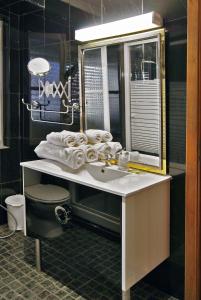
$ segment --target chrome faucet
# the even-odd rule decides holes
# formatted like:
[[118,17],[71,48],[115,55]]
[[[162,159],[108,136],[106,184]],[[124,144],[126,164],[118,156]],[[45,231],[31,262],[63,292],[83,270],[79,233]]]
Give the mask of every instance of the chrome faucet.
[[104,158],[105,163],[105,167],[111,166],[111,164],[109,160],[110,160],[112,156],[109,154],[105,154],[105,160]]

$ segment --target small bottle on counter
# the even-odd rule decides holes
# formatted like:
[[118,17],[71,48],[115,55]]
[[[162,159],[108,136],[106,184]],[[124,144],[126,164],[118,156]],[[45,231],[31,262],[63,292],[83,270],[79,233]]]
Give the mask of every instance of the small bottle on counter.
[[118,165],[120,170],[122,170],[126,171],[128,168],[127,163],[128,165],[129,157],[129,152],[127,151],[123,151],[119,154],[118,161]]

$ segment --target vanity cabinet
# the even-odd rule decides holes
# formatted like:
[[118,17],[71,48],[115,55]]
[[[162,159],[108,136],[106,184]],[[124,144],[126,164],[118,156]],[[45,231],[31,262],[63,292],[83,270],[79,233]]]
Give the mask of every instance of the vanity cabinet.
[[107,230],[120,234],[121,230],[121,207],[122,199],[120,196],[85,186],[78,184],[70,182],[70,188],[72,197],[71,200],[71,205],[73,209],[73,213],[77,216],[91,223],[102,227]]
[[[169,256],[169,233],[170,229],[169,218],[170,206],[169,208],[170,194],[170,176],[164,176],[143,172],[136,174],[130,174],[126,172],[125,176],[105,181],[98,180],[91,175],[86,167],[81,168],[80,170],[71,172],[68,168],[61,164],[46,159],[21,163],[23,171],[23,187],[40,183],[42,174],[48,174],[66,180],[66,181],[93,188],[111,194],[116,195],[121,198],[120,213],[121,249],[122,250],[121,263],[121,271],[122,299],[130,299],[130,288]],[[24,232],[26,236],[28,232],[26,226],[26,202],[24,208],[25,224]]]

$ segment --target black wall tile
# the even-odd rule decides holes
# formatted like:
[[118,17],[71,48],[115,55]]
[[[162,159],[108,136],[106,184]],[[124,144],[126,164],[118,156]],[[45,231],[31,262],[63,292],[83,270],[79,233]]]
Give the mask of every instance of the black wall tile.
[[10,74],[9,82],[10,87],[9,89],[10,93],[19,93],[20,87],[20,51],[15,49],[10,49],[9,57],[10,59]]
[[30,144],[30,138],[23,138],[21,142],[22,146],[22,157],[21,161],[28,161],[38,159],[34,151],[35,148],[38,143],[39,145],[40,140],[39,139],[34,141],[32,140]]
[[[32,44],[33,43],[40,46],[44,44],[45,38],[45,23],[44,10],[40,10],[40,11],[27,14],[20,17],[20,46],[21,50],[24,49],[28,49]],[[34,40],[34,36],[36,37]]]
[[10,93],[12,94],[7,94],[5,95],[6,99],[5,108],[5,122],[4,130],[5,128],[4,135],[5,139],[18,138],[20,138],[20,93]]
[[22,0],[0,0],[0,6],[5,9],[6,9],[10,6],[16,3],[16,2],[20,2]]
[[144,0],[143,2],[143,9],[144,13],[155,11],[161,14],[165,21],[166,22],[170,20],[181,18],[185,16],[187,16],[187,5],[186,1],[174,0],[165,1],[157,0],[156,1]]
[[19,16],[14,14],[10,14],[9,29],[9,47],[12,49],[20,49],[20,41],[19,37],[20,33],[19,28],[19,22],[20,18]]
[[6,144],[10,147],[1,151],[1,159],[2,163],[0,167],[1,171],[1,174],[0,183],[3,183],[15,180],[19,180],[20,176],[20,169],[19,165],[21,160],[21,149],[20,140],[18,139],[5,139]]
[[[8,149],[0,150],[0,183],[4,184],[6,182],[20,179],[20,170],[19,166],[20,156],[20,142],[19,138],[20,134],[20,120],[19,107],[20,85],[20,68],[19,45],[19,17],[16,15],[9,12],[3,15],[4,27],[4,41],[3,48],[4,58],[3,62],[4,70],[3,69],[4,77],[4,84],[3,88],[4,94],[4,136],[5,138],[4,143],[9,147]],[[1,9],[0,14],[6,12]]]
[[0,2],[0,6],[6,10],[7,10],[12,13],[19,15],[20,15],[39,10],[43,7],[39,6],[41,5],[37,5],[37,2],[26,0],[22,0],[10,1],[2,0],[2,2]]
[[[185,239],[184,235],[185,217],[185,174],[181,172],[177,175],[173,175],[171,183],[170,196],[170,217],[171,215],[170,224],[170,257],[163,263],[148,275],[145,280],[150,283],[156,286],[160,289],[166,291],[170,294],[173,295],[179,299],[184,299],[184,247]],[[174,170],[171,171],[174,172]]]
[[178,163],[185,164],[185,159],[186,151],[185,153],[186,141],[186,68],[187,46],[187,34],[186,30],[187,26],[186,18],[181,18],[166,24],[167,33],[166,62],[166,76],[167,96],[168,118],[168,151],[169,161]]
[[137,1],[127,0],[122,1],[120,0],[103,0],[102,3],[102,19],[103,23],[105,23],[115,21],[126,18],[132,17],[138,15],[142,13],[142,0],[135,0]]
[[102,20],[101,14],[102,10],[101,4],[101,0],[85,2],[84,1],[81,8],[76,5],[77,1],[71,0],[70,3],[70,26],[74,29],[72,30],[80,29],[86,27],[97,25],[101,24]]
[[29,2],[34,5],[40,7],[45,8],[45,4],[46,0],[24,0],[28,2]]
[[[4,50],[10,48],[10,17],[11,19],[10,15],[6,16],[7,15],[1,15],[1,14],[0,12],[0,17],[3,22],[3,46]],[[0,11],[1,13],[1,9]]]
[[[22,193],[22,186],[21,181],[11,181],[13,182],[3,183],[5,184],[0,184],[0,204],[6,207],[5,200],[9,196],[17,194]],[[7,223],[7,212],[0,207],[0,225],[3,224]]]

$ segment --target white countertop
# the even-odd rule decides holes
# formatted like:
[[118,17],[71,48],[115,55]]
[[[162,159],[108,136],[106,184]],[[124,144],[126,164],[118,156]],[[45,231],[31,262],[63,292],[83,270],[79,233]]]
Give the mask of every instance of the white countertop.
[[[43,159],[39,160],[24,162],[20,164],[22,167],[31,169],[36,171],[54,176],[70,181],[87,186],[110,193],[118,195],[122,197],[126,197],[138,192],[151,186],[170,180],[172,176],[166,175],[167,176],[158,175],[146,172],[140,172],[139,174],[135,174],[127,172],[122,177],[107,181],[106,182],[98,180],[88,171],[87,167],[83,167],[78,170],[73,170],[73,171],[64,165],[52,160]],[[117,169],[117,166],[108,167],[104,167],[104,163],[95,163],[93,164],[101,167],[105,169],[107,173],[107,169]]]

